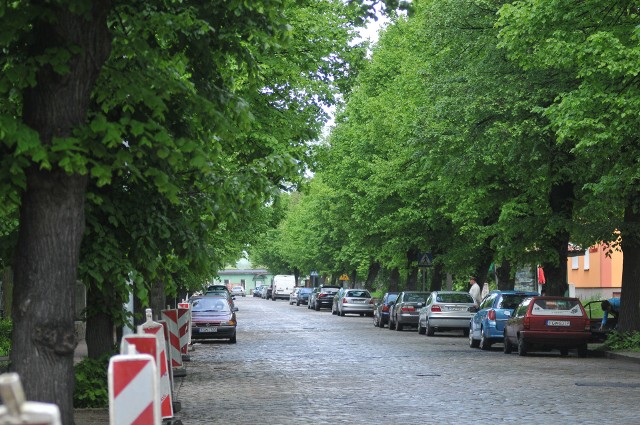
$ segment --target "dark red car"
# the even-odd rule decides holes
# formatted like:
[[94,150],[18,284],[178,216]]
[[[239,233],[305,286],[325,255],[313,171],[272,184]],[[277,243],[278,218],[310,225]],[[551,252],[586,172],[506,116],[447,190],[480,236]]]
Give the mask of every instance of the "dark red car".
[[577,349],[579,358],[587,355],[587,344],[591,336],[591,327],[590,322],[579,299],[566,297],[559,297],[535,296],[523,300],[514,311],[513,317],[507,321],[504,332],[504,353],[509,354],[516,346],[520,356],[524,356],[530,351],[541,350],[558,349],[563,356],[568,355],[569,349]]
[[230,343],[236,343],[236,332],[237,322],[236,315],[237,307],[232,307],[227,299],[223,297],[199,297],[192,300],[191,304],[192,320],[192,340],[205,339],[228,339]]

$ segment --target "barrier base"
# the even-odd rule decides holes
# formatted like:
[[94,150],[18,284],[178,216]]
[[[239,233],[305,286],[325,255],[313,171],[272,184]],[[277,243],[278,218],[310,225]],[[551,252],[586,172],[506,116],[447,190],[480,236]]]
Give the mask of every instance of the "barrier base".
[[183,362],[190,362],[191,360],[190,355],[186,354],[182,354],[182,358]]
[[176,377],[184,377],[187,375],[186,370],[183,366],[182,368],[174,368],[173,371],[173,376]]
[[188,351],[195,351],[195,349],[193,345],[194,344],[190,344],[189,346],[188,344]]
[[181,411],[181,402],[179,401],[173,401],[172,404],[174,413],[177,413]]
[[178,419],[174,419],[170,418],[172,419],[164,419],[162,423],[164,425],[183,425],[182,421]]

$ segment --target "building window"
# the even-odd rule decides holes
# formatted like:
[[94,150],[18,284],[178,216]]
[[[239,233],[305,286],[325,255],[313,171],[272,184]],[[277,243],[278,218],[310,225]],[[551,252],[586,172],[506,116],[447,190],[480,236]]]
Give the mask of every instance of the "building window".
[[245,286],[245,279],[241,279],[240,282],[242,287],[244,288]]
[[577,256],[571,257],[572,259],[572,269],[575,270],[579,269],[579,257]]
[[227,285],[231,282],[227,279],[225,279],[224,282],[225,285]]
[[589,270],[590,268],[590,251],[588,250],[585,251],[583,270]]

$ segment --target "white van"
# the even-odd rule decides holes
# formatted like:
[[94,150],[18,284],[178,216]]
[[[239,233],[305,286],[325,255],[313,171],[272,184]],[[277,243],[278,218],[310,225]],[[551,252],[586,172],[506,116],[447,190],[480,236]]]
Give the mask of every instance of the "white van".
[[291,275],[275,275],[272,280],[273,289],[272,290],[272,300],[280,299],[284,299],[289,300],[289,295],[293,292],[295,285],[295,276]]

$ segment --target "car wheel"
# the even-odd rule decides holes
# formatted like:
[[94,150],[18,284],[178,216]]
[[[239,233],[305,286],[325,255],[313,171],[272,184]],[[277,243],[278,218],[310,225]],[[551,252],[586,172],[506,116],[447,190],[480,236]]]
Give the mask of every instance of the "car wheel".
[[318,311],[320,310],[320,306],[318,302],[316,302],[314,308],[317,312]]
[[434,336],[435,332],[434,328],[430,326],[428,319],[426,322],[426,335],[429,336]]
[[390,317],[389,319],[389,330],[395,330],[395,324],[391,319]]
[[504,344],[503,350],[505,354],[511,354],[513,347],[510,341],[506,335],[505,333],[503,341],[503,346]]
[[525,343],[524,338],[523,336],[519,336],[518,341],[518,354],[521,356],[526,356],[528,347],[526,341]]
[[426,334],[426,328],[422,326],[422,325],[419,321],[418,326],[418,332],[421,336],[422,335]]
[[237,341],[235,333],[229,340],[230,345],[231,344],[235,344]]
[[346,313],[342,310],[340,312],[339,310],[339,315],[341,316],[345,316]]
[[579,347],[578,347],[577,351],[578,357],[582,358],[587,357],[588,351],[587,345],[586,344]]
[[569,352],[568,348],[562,348],[558,351],[560,351],[560,355],[564,357],[568,356]]
[[381,318],[379,318],[379,326],[380,328],[384,328],[385,326],[385,321]]
[[473,338],[473,332],[471,331],[469,331],[469,336],[468,334],[469,340],[469,344],[470,348],[478,348],[479,346],[479,341]]
[[300,306],[300,302],[299,299],[296,303],[296,306]]
[[490,349],[491,348],[491,344],[484,334],[484,329],[480,328],[480,333],[479,348],[486,351]]
[[403,329],[403,324],[402,324],[398,322],[399,323],[396,323],[395,327],[396,331],[402,331]]

